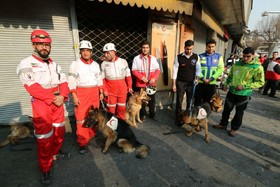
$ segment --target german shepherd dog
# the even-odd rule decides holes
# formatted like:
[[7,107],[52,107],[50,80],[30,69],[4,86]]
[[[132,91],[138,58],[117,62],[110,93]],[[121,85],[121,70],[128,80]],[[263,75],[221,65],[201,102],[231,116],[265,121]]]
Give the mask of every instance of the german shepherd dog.
[[212,98],[210,102],[211,108],[212,111],[217,112],[221,112],[223,108],[223,104],[222,106],[223,103],[222,99],[219,94],[215,93],[212,97]]
[[[12,125],[11,128],[11,132],[5,140],[0,143],[0,148],[2,148],[6,146],[11,143],[11,144],[15,144],[21,139],[27,138],[29,137],[33,137],[34,128],[32,123],[31,122],[27,122],[22,124],[16,125]],[[32,117],[28,117],[31,119],[32,121]]]
[[[187,136],[192,136],[194,130],[199,131],[197,132],[201,131],[200,127],[201,125],[204,129],[205,133],[205,139],[206,143],[209,143],[210,141],[208,133],[208,119],[211,113],[211,109],[209,103],[204,103],[199,106],[195,106],[190,109],[185,111],[180,114],[181,120],[184,124],[182,127],[187,129],[186,133],[184,134]],[[191,129],[192,130],[187,130],[190,128],[188,128],[190,125]]]
[[140,119],[140,112],[143,103],[146,104],[151,100],[149,96],[148,96],[146,91],[142,89],[141,88],[140,92],[136,92],[131,96],[129,98],[127,104],[126,116],[126,120],[130,126],[138,128],[138,126],[136,123],[135,117],[136,119],[137,117],[137,122],[142,123],[142,122]]
[[[136,156],[138,158],[146,158],[149,152],[149,147],[140,143],[136,138],[128,123],[125,121],[116,117],[112,114],[103,110],[97,109],[99,108],[94,108],[92,107],[89,112],[84,124],[84,127],[88,127],[88,128],[92,127],[97,129],[98,130],[103,134],[106,139],[105,143],[104,148],[102,151],[103,153],[107,153],[110,146],[113,142],[117,142],[117,145],[121,148],[122,152],[131,153],[135,151],[137,151],[138,152]],[[113,120],[117,120],[117,126],[112,125]]]

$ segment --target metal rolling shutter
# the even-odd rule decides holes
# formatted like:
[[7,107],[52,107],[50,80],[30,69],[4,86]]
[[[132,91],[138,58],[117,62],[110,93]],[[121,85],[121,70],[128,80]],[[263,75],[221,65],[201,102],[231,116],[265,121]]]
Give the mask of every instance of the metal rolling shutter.
[[[32,111],[30,101],[30,97],[20,82],[16,73],[16,68],[20,61],[32,53],[32,49],[30,39],[30,34],[33,29],[43,29],[49,32],[53,41],[51,55],[54,61],[60,64],[65,74],[67,74],[70,63],[75,59],[72,30],[71,25],[69,0],[52,0],[41,2],[29,0],[22,1],[18,0],[1,0],[0,3],[0,81],[0,124],[10,123],[17,120],[21,121],[25,120],[24,115],[32,115]],[[66,105],[67,111],[73,114],[73,107]]]

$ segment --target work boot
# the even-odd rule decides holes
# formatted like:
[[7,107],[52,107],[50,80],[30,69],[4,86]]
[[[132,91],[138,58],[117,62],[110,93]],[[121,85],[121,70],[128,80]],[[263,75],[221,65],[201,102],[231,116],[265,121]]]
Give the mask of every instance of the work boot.
[[58,154],[53,156],[53,160],[66,160],[70,158],[71,156],[72,155],[68,152],[63,152],[60,150]]
[[50,181],[51,176],[50,171],[46,172],[42,172],[41,183],[43,184],[47,184],[47,185],[51,183],[51,179]]
[[88,149],[87,146],[80,146],[79,148],[79,152],[80,154],[84,154],[88,153]]

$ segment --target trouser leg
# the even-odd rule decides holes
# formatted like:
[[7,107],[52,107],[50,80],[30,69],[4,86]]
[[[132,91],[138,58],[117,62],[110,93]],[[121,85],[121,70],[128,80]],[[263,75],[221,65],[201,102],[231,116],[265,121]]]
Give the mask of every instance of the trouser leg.
[[155,118],[155,107],[156,93],[154,94],[149,96],[151,99],[149,103],[149,116],[153,118],[154,116]]
[[126,94],[125,96],[119,97],[117,99],[117,117],[123,120],[126,120]]
[[230,115],[230,114],[234,107],[234,95],[230,92],[228,92],[226,96],[225,102],[224,104],[224,108],[222,114],[222,118],[220,122],[220,126],[221,125],[226,127],[227,126],[229,122],[228,122]]
[[51,107],[42,101],[37,99],[32,99],[33,121],[35,132],[35,136],[37,140],[37,147],[38,145],[37,151],[38,161],[41,172],[48,172],[51,168],[53,160],[53,136],[52,115],[51,117],[52,113]]
[[[246,96],[237,96],[236,103],[237,101],[236,106],[236,112],[233,119],[232,118],[231,125],[231,129],[234,130],[238,130],[242,124],[244,112],[247,107],[248,101],[248,97]],[[240,104],[241,103],[243,104]]]

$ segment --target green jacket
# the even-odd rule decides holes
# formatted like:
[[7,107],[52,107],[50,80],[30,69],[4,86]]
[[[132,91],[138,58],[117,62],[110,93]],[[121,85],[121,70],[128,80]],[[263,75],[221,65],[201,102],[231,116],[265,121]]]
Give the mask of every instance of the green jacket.
[[[254,58],[251,62],[247,63],[243,62],[243,60],[242,59],[238,61],[234,64],[230,70],[228,77],[226,80],[225,86],[229,86],[229,91],[234,94],[244,96],[251,96],[252,94],[252,89],[261,87],[263,86],[265,82],[264,75],[264,71],[262,66],[257,59]],[[234,89],[239,85],[243,85],[243,90],[238,91]]]

